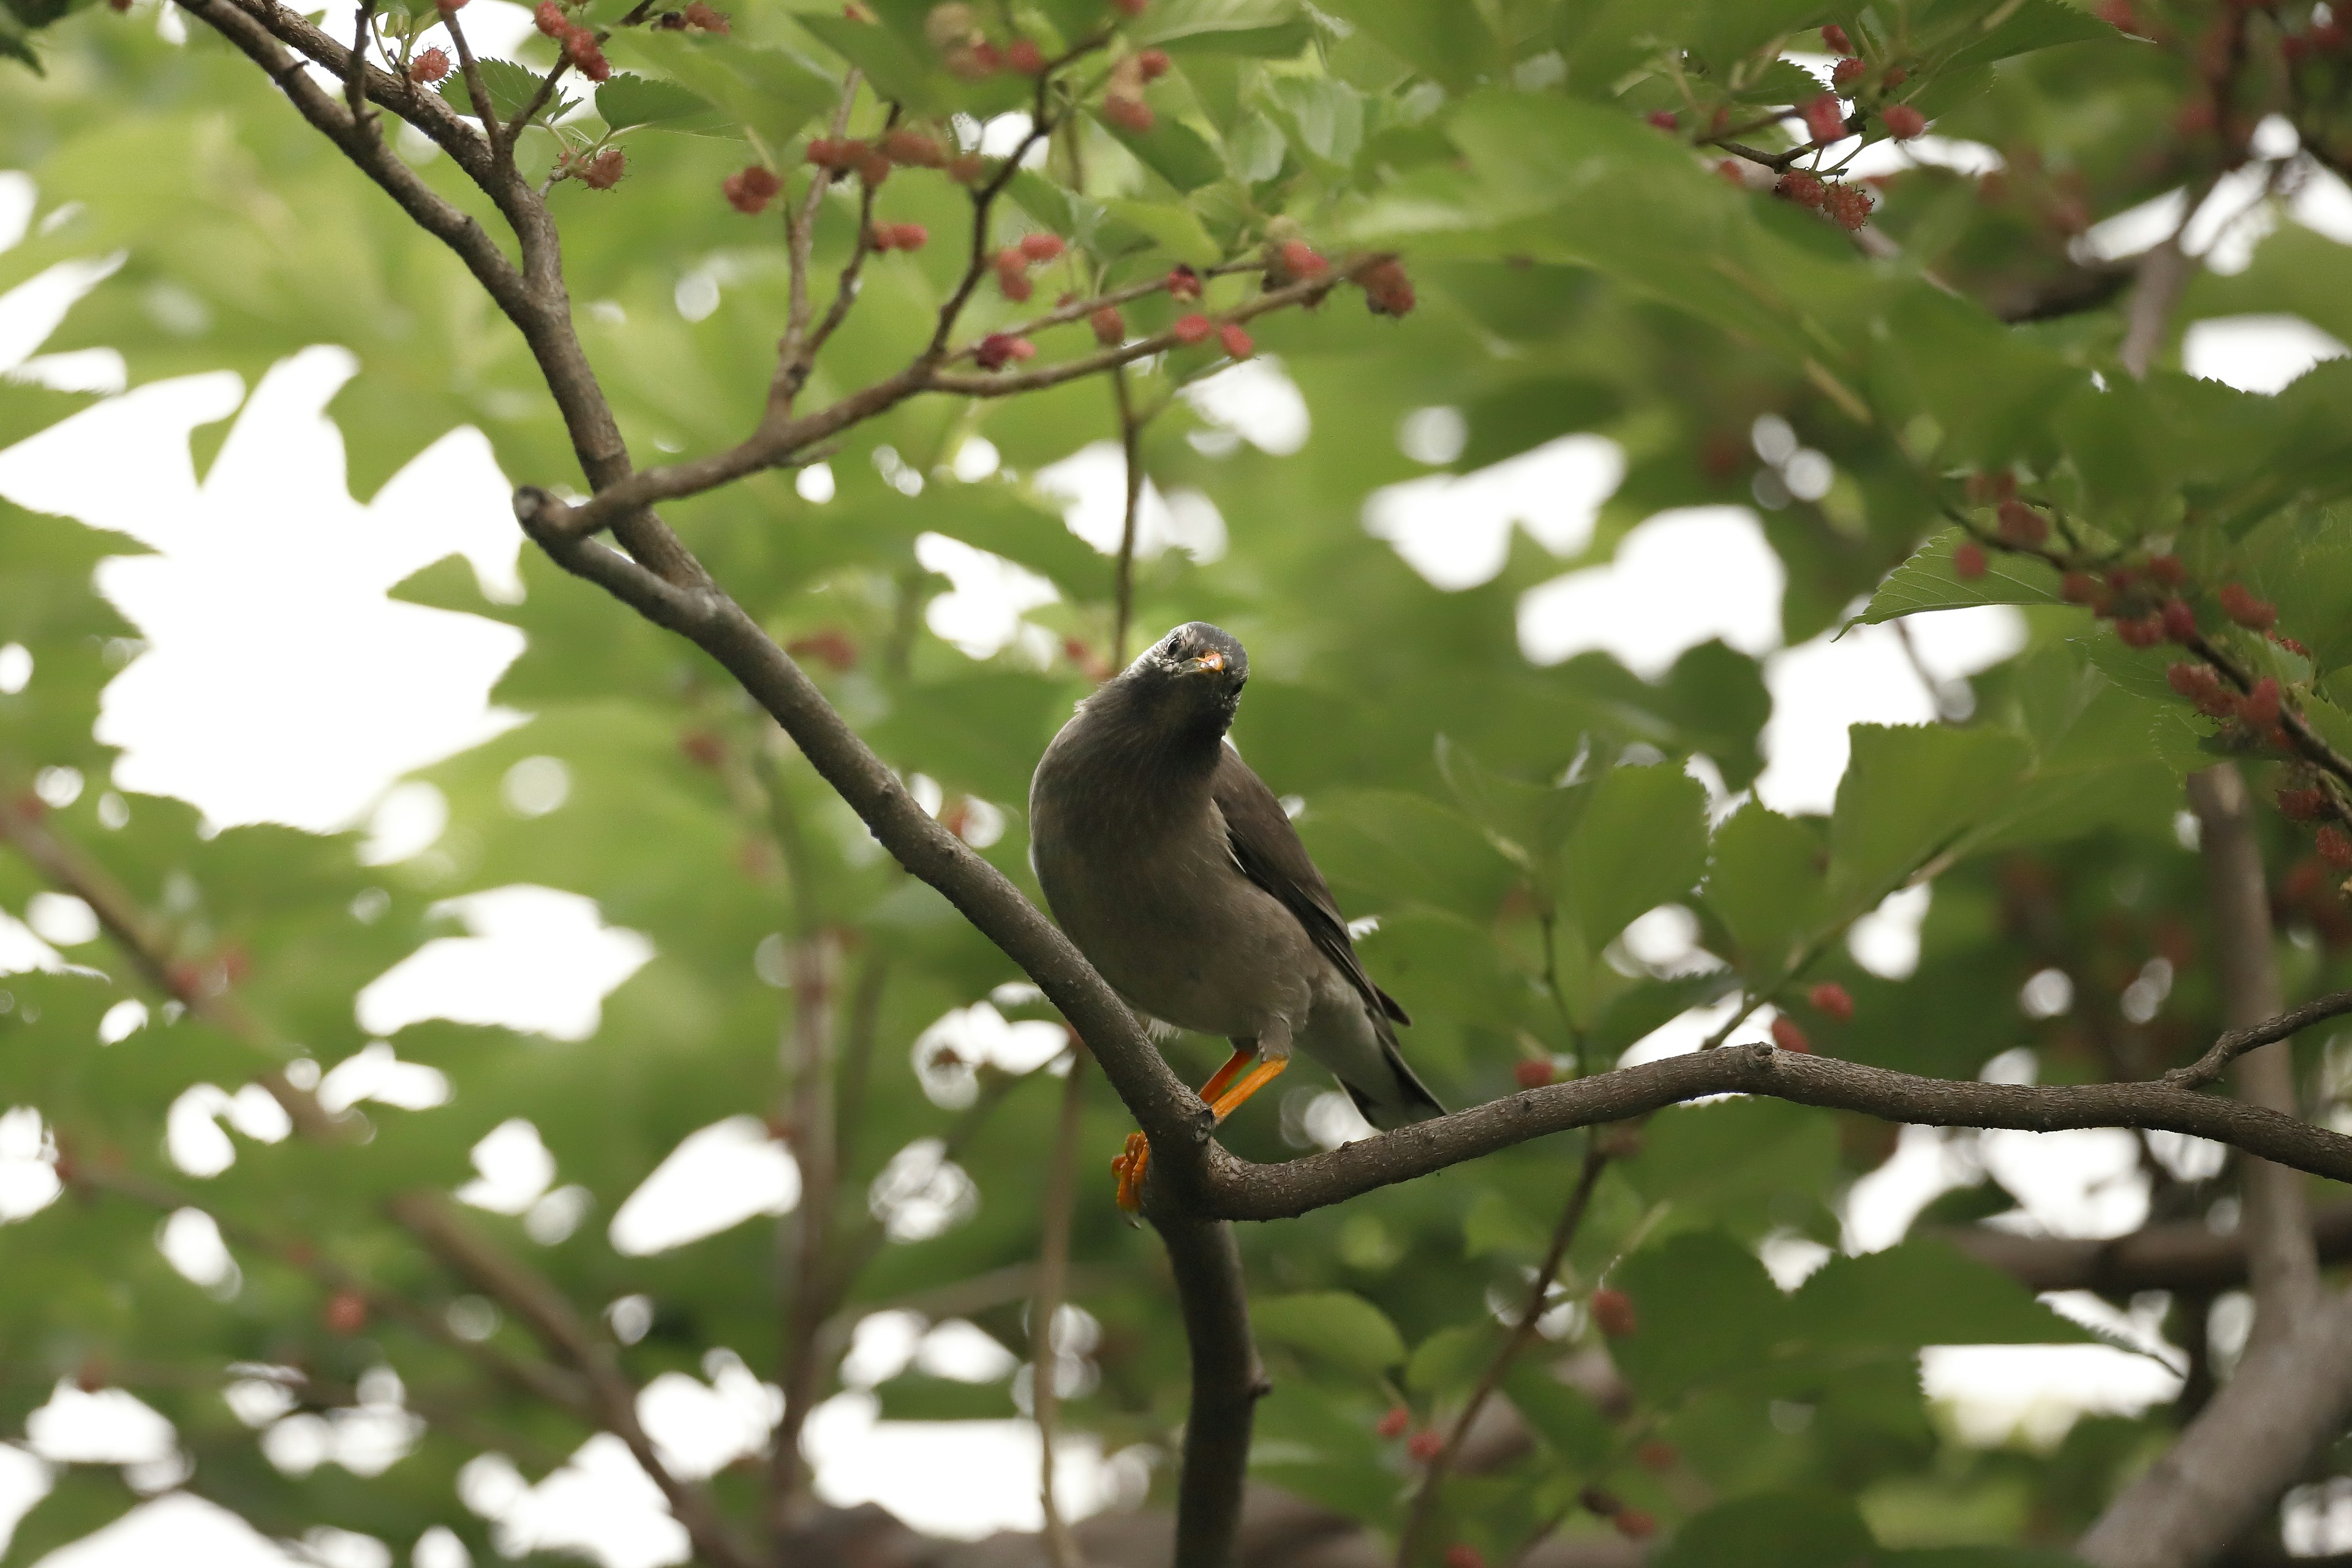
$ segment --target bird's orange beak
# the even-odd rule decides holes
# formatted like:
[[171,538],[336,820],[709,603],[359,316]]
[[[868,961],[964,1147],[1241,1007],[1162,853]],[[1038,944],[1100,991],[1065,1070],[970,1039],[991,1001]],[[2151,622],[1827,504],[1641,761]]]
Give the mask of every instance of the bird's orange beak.
[[1194,661],[1198,668],[1211,671],[1222,671],[1224,667],[1224,660],[1222,651],[1213,648],[1205,651]]

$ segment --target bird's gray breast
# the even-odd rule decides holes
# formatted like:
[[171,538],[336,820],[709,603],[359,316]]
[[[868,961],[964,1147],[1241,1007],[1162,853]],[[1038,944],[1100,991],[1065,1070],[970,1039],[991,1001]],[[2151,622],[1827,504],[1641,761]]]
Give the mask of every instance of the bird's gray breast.
[[1181,1027],[1220,1036],[1252,1037],[1277,1023],[1303,1025],[1310,1006],[1318,957],[1302,926],[1277,900],[1246,879],[1234,861],[1222,816],[1207,798],[1172,816],[1066,808],[1041,789],[1032,802],[1033,860],[1056,921],[1104,977],[1137,1008]]

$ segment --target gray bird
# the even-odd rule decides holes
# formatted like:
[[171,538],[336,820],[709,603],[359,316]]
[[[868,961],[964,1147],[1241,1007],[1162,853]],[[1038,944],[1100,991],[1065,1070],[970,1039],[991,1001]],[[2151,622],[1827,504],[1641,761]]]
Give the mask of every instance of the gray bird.
[[[1444,1113],[1401,1056],[1392,1025],[1411,1020],[1365,973],[1332,895],[1276,796],[1225,741],[1249,668],[1243,645],[1217,626],[1195,621],[1175,628],[1083,702],[1046,750],[1033,777],[1029,806],[1033,865],[1056,921],[1108,983],[1139,1013],[1171,1026],[1230,1038],[1235,1053],[1201,1091],[1220,1121],[1285,1068],[1293,1046],[1331,1072],[1370,1123],[1384,1130]],[[1138,1133],[1119,1163],[1122,1203],[1133,1208],[1148,1152]]]

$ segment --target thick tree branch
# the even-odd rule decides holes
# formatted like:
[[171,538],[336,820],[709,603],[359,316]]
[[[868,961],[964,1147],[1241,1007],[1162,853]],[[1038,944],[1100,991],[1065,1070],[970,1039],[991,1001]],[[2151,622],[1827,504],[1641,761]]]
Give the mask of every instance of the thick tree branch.
[[2275,1332],[2251,1342],[2234,1373],[2167,1452],[2121,1495],[2077,1545],[2077,1554],[2098,1568],[2197,1568],[2218,1560],[2232,1542],[2275,1506],[2279,1493],[2303,1473],[2313,1454],[2339,1436],[2346,1412],[2352,1409],[2352,1298],[2333,1297],[2284,1322]]
[[[2200,827],[2200,847],[2214,928],[2224,1019],[2234,1034],[2257,1033],[2283,1009],[2267,890],[2248,788],[2235,765],[2225,763],[2198,772],[2188,779],[2188,797]],[[2249,1159],[2242,1165],[2241,1181],[2258,1338],[2279,1321],[2301,1313],[2316,1300],[2319,1285],[2300,1176],[2294,1171],[2264,1161]],[[2235,1069],[2240,1100],[2293,1118],[2297,1112],[2290,1050],[2281,1049],[2240,1056]]]
[[2047,1131],[2101,1125],[2160,1129],[2205,1137],[2334,1180],[2352,1182],[2352,1139],[2266,1109],[2155,1083],[2025,1086],[1943,1080],[1757,1044],[1680,1056],[1536,1089],[1276,1166],[1242,1162],[1213,1144],[1192,1211],[1231,1219],[1268,1220],[1293,1216],[1552,1133],[1643,1115],[1672,1104],[1718,1093],[1748,1093],[1925,1125],[1996,1127]]
[[[2158,1224],[2112,1239],[2095,1240],[2021,1235],[1981,1226],[1951,1226],[1928,1232],[2038,1291],[2082,1289],[2118,1298],[2150,1289],[2210,1294],[2243,1286],[2249,1278],[2247,1237],[2242,1228],[2222,1234],[2200,1219]],[[2318,1258],[2328,1265],[2352,1259],[2352,1203],[2338,1203],[2317,1210],[2311,1217],[2311,1237]]]
[[1182,1216],[1152,1197],[1148,1187],[1146,1214],[1160,1232],[1171,1260],[1192,1358],[1190,1403],[1185,1423],[1173,1568],[1229,1568],[1240,1521],[1255,1405],[1271,1388],[1255,1352],[1239,1253],[1229,1226]]
[[[2188,1568],[2212,1561],[2258,1522],[2352,1411],[2352,1296],[2324,1296],[2300,1179],[2287,1162],[2245,1160],[2241,1175],[2246,1253],[2256,1310],[2252,1332],[2240,1365],[2159,1461],[2113,1501],[2079,1546],[2080,1555],[2103,1568]],[[2235,765],[2225,763],[2190,775],[2188,796],[2199,820],[2226,1020],[2236,1036],[2261,1033],[2279,1009],[2279,990],[2265,884],[2248,791]],[[2236,1069],[2241,1099],[2273,1114],[2292,1116],[2295,1100],[2290,1054],[2275,1049],[2240,1057]]]

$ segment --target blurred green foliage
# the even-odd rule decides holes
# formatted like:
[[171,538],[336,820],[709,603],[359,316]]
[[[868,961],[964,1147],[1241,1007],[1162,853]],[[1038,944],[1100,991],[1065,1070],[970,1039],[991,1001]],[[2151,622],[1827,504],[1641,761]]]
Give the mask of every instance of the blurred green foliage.
[[[2351,745],[2352,366],[2326,365],[2275,398],[2193,380],[2177,368],[2178,327],[2200,316],[2296,310],[2342,337],[2352,253],[2290,225],[2242,272],[2197,279],[2144,382],[2122,374],[2117,293],[2069,252],[2084,227],[2247,163],[2254,121],[2287,118],[2323,161],[2347,153],[2343,61],[2312,37],[2312,7],[2143,6],[2147,41],[2057,0],[1155,0],[1115,47],[1172,59],[1148,132],[1087,119],[1013,183],[992,244],[1045,229],[1072,244],[1039,287],[1081,293],[1252,252],[1271,235],[1403,254],[1420,298],[1402,319],[1369,315],[1353,291],[1252,324],[1311,420],[1302,448],[1276,455],[1219,428],[1177,394],[1218,365],[1212,345],[1137,366],[1143,463],[1162,493],[1198,495],[1223,518],[1221,558],[1139,563],[1136,622],[1219,621],[1248,643],[1256,673],[1234,739],[1279,792],[1351,916],[1378,916],[1368,966],[1414,1013],[1406,1048],[1443,1100],[1465,1106],[1510,1092],[1526,1065],[1594,1071],[1685,1009],[1736,994],[1801,1021],[1817,1049],[1967,1079],[2019,1046],[2050,1081],[2139,1078],[2184,1059],[2219,1026],[2195,862],[2174,826],[2180,773],[2237,749],[2266,781],[2279,763],[2171,692],[2145,653],[2062,601],[2056,569],[2030,555],[1971,572],[1958,528],[1990,537],[1991,496],[1968,479],[2007,473],[2090,555],[2130,565],[2168,550],[2211,628],[2213,593],[2241,580],[2278,605],[2302,654],[2231,631],[2236,655],[2287,684],[2314,726]],[[58,768],[93,785],[45,816],[156,914],[173,959],[231,953],[257,1037],[167,1014],[118,954],[105,972],[6,976],[0,1103],[37,1108],[67,1160],[119,1177],[0,1231],[0,1427],[16,1432],[61,1377],[121,1384],[176,1424],[192,1488],[286,1535],[320,1523],[369,1532],[403,1552],[430,1524],[488,1554],[488,1525],[459,1505],[456,1472],[490,1448],[537,1475],[587,1430],[567,1413],[488,1378],[459,1346],[379,1316],[335,1322],[320,1258],[433,1317],[466,1291],[384,1216],[383,1201],[415,1186],[454,1187],[493,1126],[526,1117],[593,1219],[567,1238],[531,1240],[520,1222],[477,1216],[588,1316],[630,1295],[654,1302],[651,1330],[622,1352],[638,1380],[779,1352],[774,1246],[761,1224],[648,1257],[616,1253],[604,1223],[684,1135],[732,1115],[784,1113],[794,1002],[754,964],[768,942],[819,943],[866,1003],[836,1026],[843,1321],[985,1279],[1034,1258],[1058,1086],[992,1083],[977,1113],[955,1104],[959,1069],[913,1047],[935,1019],[992,995],[1016,1019],[1046,1016],[989,944],[880,856],[863,828],[709,665],[526,552],[519,604],[490,604],[453,561],[401,591],[528,637],[497,698],[530,722],[424,774],[451,821],[434,849],[384,868],[357,860],[354,836],[200,832],[186,807],[133,798],[109,826],[100,693],[136,635],[90,586],[95,563],[132,547],[0,505],[0,642],[22,644],[35,674],[0,700],[0,784],[14,797]],[[1922,1400],[1915,1353],[1927,1344],[2086,1338],[2005,1279],[1929,1237],[1823,1268],[1792,1293],[1758,1260],[1767,1239],[1837,1244],[1836,1205],[1892,1150],[1886,1130],[1754,1101],[1676,1108],[1611,1165],[1570,1252],[1547,1348],[1508,1373],[1535,1442],[1502,1470],[1457,1479],[1439,1503],[1438,1542],[1505,1561],[1538,1532],[1606,1531],[1579,1492],[1601,1485],[1650,1513],[1686,1566],[1871,1561],[2027,1565],[2075,1533],[2168,1436],[2165,1410],[2083,1423],[2052,1453],[1963,1444]],[[316,342],[347,345],[362,369],[333,407],[357,495],[459,425],[483,429],[517,482],[573,472],[567,439],[524,349],[457,263],[311,132],[242,56],[154,11],[0,12],[0,164],[29,171],[40,218],[0,268],[1,289],[68,258],[122,251],[49,347],[113,347],[135,384],[223,366],[257,377]],[[983,852],[1027,883],[1021,821],[1028,769],[1109,650],[1112,574],[1032,478],[1090,443],[1117,438],[1108,388],[966,403],[933,398],[849,429],[827,455],[835,492],[804,500],[788,474],[682,501],[668,515],[716,574],[894,765],[936,781],[944,814],[1003,817]],[[527,167],[617,144],[628,171],[616,189],[552,185],[580,327],[640,462],[724,447],[749,426],[771,373],[787,266],[774,212],[752,218],[719,197],[732,170],[770,160],[803,190],[796,153],[847,67],[918,121],[1017,107],[1028,88],[1001,75],[975,82],[943,65],[922,0],[742,6],[725,38],[623,27],[606,43],[624,69],[559,126],[533,126]],[[1442,1423],[1487,1370],[1576,1163],[1552,1143],[1242,1236],[1274,1392],[1261,1411],[1257,1473],[1382,1529],[1394,1530],[1415,1471],[1381,1415]],[[1827,818],[1710,809],[1692,756],[1743,791],[1769,709],[1759,660],[1715,641],[1645,681],[1603,654],[1543,667],[1522,657],[1517,597],[1659,510],[1749,500],[1787,573],[1782,631],[2014,604],[2027,646],[1973,683],[1973,706],[1943,726],[1864,730]],[[361,1049],[350,998],[446,920],[436,902],[513,882],[592,896],[658,955],[607,1002],[602,1029],[577,1044],[425,1023],[392,1043],[449,1077],[454,1099],[426,1111],[370,1108],[360,1147],[238,1140],[227,1171],[201,1183],[173,1170],[162,1144],[166,1108],[193,1083],[235,1087],[299,1054],[330,1065]],[[1432,473],[1457,473],[1597,431],[1622,447],[1627,472],[1586,547],[1562,561],[1517,532],[1486,584],[1442,592],[1361,521],[1368,495]],[[1761,153],[1793,146],[1783,110],[1819,89],[1784,53],[1836,23],[1869,62],[1857,105],[1875,142],[1897,100],[1990,148],[1998,176],[1921,163],[1880,180],[1866,247],[1694,151],[1695,132],[1730,130]],[[1075,1214],[1079,1301],[1103,1325],[1067,1422],[1109,1445],[1168,1448],[1182,1418],[1184,1348],[1164,1263],[1089,1182]],[[896,369],[919,345],[966,253],[970,203],[944,177],[902,169],[877,214],[933,242],[877,258],[803,405],[816,406]],[[219,1395],[237,1363],[299,1368],[333,1408],[373,1365],[397,1368],[425,1434],[398,1464],[281,1472]],[[1001,555],[1059,591],[1034,631],[977,663],[929,633],[926,531]],[[2343,984],[2348,919],[2296,828],[2266,825],[2291,995]],[[979,1197],[961,1223],[919,1241],[867,1237],[870,1188],[900,1151],[952,1135]],[[167,1183],[217,1215],[243,1270],[220,1300],[178,1277],[154,1246],[159,1210],[117,1189]],[[16,1531],[16,1564],[130,1507],[110,1469],[69,1469]],[[1933,879],[1916,968],[1897,978],[1864,969],[1843,934],[1892,891]],[[1005,1386],[906,1375],[880,1390],[886,1413],[934,1418],[1010,1415]],[[1654,967],[1621,940],[1637,917],[1680,905],[1717,963]],[[979,26],[1009,19],[1053,55],[1103,20],[1097,0],[982,7]],[[1309,1146],[1307,1084],[1226,1128],[1255,1159]],[[1751,444],[1759,418],[1782,420],[1834,478],[1803,500]],[[2193,1218],[2227,1195],[2226,1177],[2146,1161],[2158,1217]],[[0,447],[92,400],[0,382]],[[502,792],[520,761],[552,756],[572,787],[560,810],[519,816]],[[1601,1343],[1579,1304],[1607,1279],[1640,1316],[1596,1380]],[[821,289],[848,255],[856,206],[845,192],[817,205]],[[1399,427],[1418,410],[1458,410],[1459,454],[1407,456]],[[956,1309],[1018,1352],[1025,1346],[1017,1289]],[[1084,1107],[1084,1171],[1128,1126],[1099,1080]],[[2029,1016],[2014,1000],[2028,976],[2056,970],[2073,1005]],[[451,199],[489,208],[414,137],[399,149]],[[2214,83],[2198,41],[2235,27],[2243,76]],[[143,994],[157,1020],[101,1048],[98,1020]],[[18,914],[43,884],[0,856],[0,907]],[[1029,313],[983,286],[963,331]],[[2009,1206],[1990,1182],[1946,1202],[1955,1218]],[[1131,331],[1160,331],[1175,308],[1149,295],[1128,311]],[[1806,1000],[1832,981],[1853,998],[1850,1023]],[[429,9],[386,23],[396,51],[431,26]],[[2298,1047],[2315,1099],[2343,1087]],[[1041,343],[1045,362],[1080,352],[1075,327]],[[953,476],[983,437],[1001,466]],[[1243,278],[1213,281],[1209,307],[1243,299]]]

